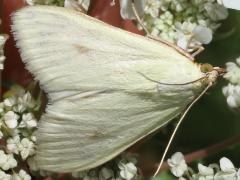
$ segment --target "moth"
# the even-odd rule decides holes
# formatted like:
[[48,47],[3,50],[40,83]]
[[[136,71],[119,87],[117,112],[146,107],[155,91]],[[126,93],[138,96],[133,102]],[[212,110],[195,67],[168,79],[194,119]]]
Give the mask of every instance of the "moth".
[[38,165],[41,169],[57,172],[71,172],[84,170],[96,167],[110,160],[141,139],[154,132],[177,116],[204,90],[215,82],[220,73],[219,68],[214,68],[209,71],[202,71],[203,66],[191,60],[191,55],[178,49],[152,39],[131,33],[109,25],[79,12],[58,7],[36,6],[22,9],[13,15],[13,32],[23,60],[27,68],[40,83],[42,89],[47,93],[49,102],[44,113],[41,118],[37,132],[37,153],[36,157]]

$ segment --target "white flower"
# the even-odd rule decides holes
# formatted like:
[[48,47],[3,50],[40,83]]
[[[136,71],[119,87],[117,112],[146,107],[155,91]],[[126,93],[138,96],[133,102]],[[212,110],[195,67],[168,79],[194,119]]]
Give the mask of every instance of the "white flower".
[[239,108],[240,106],[240,59],[239,57],[236,61],[236,63],[230,62],[226,63],[227,68],[227,72],[224,76],[224,78],[231,82],[226,86],[223,89],[223,93],[227,99],[227,101],[228,105],[232,108]]
[[171,159],[166,160],[171,168],[171,170],[172,174],[176,176],[177,177],[181,177],[187,170],[187,165],[184,158],[183,154],[180,152],[176,152],[176,153],[172,155]]
[[28,92],[25,93],[21,96],[19,96],[17,102],[18,100],[18,105],[21,106],[22,106],[22,111],[21,111],[22,113],[25,109],[30,108],[34,108],[35,104],[35,102],[32,98],[31,94]]
[[227,69],[226,67],[227,72],[224,76],[224,78],[225,78],[231,82],[232,84],[236,84],[240,85],[240,57],[236,59],[236,63],[232,62],[230,62],[226,63]]
[[228,105],[232,108],[239,108],[240,106],[240,85],[236,85],[228,84],[228,86],[225,86],[223,89],[223,93],[227,99],[227,101]]
[[99,180],[105,180],[114,178],[114,174],[113,170],[112,170],[108,168],[104,167],[100,170],[99,175]]
[[137,174],[137,169],[135,165],[131,162],[125,164],[121,162],[118,164],[118,166],[120,170],[120,175],[123,179],[130,180]]
[[[121,10],[120,8],[121,17],[124,19],[135,19],[135,16],[133,12],[131,2],[133,1],[129,0],[120,0],[120,6]],[[142,16],[144,12],[145,2],[145,0],[135,0],[135,2],[134,3],[137,10],[137,13],[140,15],[138,16]]]
[[10,151],[12,153],[19,154],[20,141],[20,137],[17,135],[12,138],[7,139],[7,147],[8,151]]
[[24,128],[25,127],[29,129],[33,128],[37,126],[37,121],[34,117],[32,113],[27,113],[22,115],[22,120],[19,125],[20,128]]
[[212,3],[208,2],[210,3],[205,3],[204,7],[208,14],[211,19],[215,21],[223,20],[227,18],[228,17],[228,13],[227,9],[223,6],[216,3]]
[[12,97],[4,99],[3,103],[4,103],[5,106],[10,107],[14,106],[16,103],[16,98],[15,97]]
[[7,159],[5,163],[2,167],[3,170],[8,170],[13,168],[17,166],[17,161],[14,159],[13,154],[7,154]]
[[144,10],[145,13],[149,14],[154,18],[156,18],[159,14],[160,9],[161,5],[161,1],[159,0],[147,0],[146,3]]
[[193,37],[198,41],[203,44],[209,44],[212,40],[212,30],[209,28],[199,25],[195,27],[193,31]]
[[228,158],[224,157],[220,159],[220,167],[223,172],[230,172],[228,173],[236,172],[235,168],[233,164]]
[[30,175],[26,173],[27,172],[21,169],[18,174],[14,174],[13,176],[13,180],[31,180],[31,176]]
[[23,138],[21,141],[20,146],[19,148],[22,159],[24,160],[29,156],[33,155],[35,152],[35,146],[33,142],[26,138]]
[[13,107],[13,111],[19,113],[23,113],[26,109],[25,105],[24,107],[23,104],[17,104]]
[[237,180],[237,176],[238,176],[237,172],[233,164],[230,160],[225,157],[224,157],[220,159],[220,165],[221,171],[217,172],[215,176],[214,175],[214,180]]
[[7,158],[5,153],[3,152],[5,151],[0,150],[0,167],[3,166],[6,161]]
[[240,10],[240,1],[238,0],[217,0],[217,2],[227,8],[233,9]]
[[14,159],[13,154],[5,154],[4,151],[0,150],[0,166],[4,171],[5,169],[5,171],[15,167],[17,166],[17,161]]
[[[191,39],[194,35],[193,32],[197,25],[195,23],[187,22],[187,21],[183,23],[177,22],[175,23],[177,40],[176,44],[183,49],[187,50],[189,49],[188,45],[194,46],[194,44],[193,44]],[[188,43],[190,42],[191,44]]]
[[4,171],[0,170],[0,179],[3,180],[12,180],[11,175],[5,173]]
[[199,173],[195,175],[193,175],[194,179],[205,180],[213,180],[214,176],[214,172],[213,168],[205,166],[199,163],[198,166]]
[[18,121],[19,116],[15,113],[13,111],[9,111],[5,114],[4,114],[3,118],[6,125],[11,129],[13,129],[17,127]]

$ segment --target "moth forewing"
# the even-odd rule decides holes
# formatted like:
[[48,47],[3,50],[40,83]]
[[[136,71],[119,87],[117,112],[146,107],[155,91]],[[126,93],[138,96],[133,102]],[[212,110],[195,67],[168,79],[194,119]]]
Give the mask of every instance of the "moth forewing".
[[206,85],[200,81],[183,86],[177,86],[161,85],[140,75],[139,71],[151,79],[166,83],[179,84],[193,81],[206,75],[201,72],[199,66],[171,47],[147,38],[124,31],[106,24],[86,15],[69,9],[43,6],[36,6],[22,9],[13,16],[13,31],[23,60],[26,64],[27,69],[31,72],[40,83],[44,91],[48,93],[49,101],[46,112],[41,118],[37,134],[37,152],[36,157],[39,167],[48,171],[63,172],[80,171],[96,167],[108,161],[142,138],[155,131],[182,112],[185,108],[202,90]]

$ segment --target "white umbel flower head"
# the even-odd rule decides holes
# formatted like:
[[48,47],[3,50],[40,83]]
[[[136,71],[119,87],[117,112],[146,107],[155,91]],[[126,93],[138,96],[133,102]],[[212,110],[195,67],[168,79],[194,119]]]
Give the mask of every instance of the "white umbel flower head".
[[137,169],[135,165],[131,162],[125,164],[125,163],[120,162],[118,165],[118,166],[120,170],[120,175],[123,179],[130,180],[134,178],[134,175],[135,177],[137,173]]
[[34,143],[27,138],[23,138],[21,141],[20,146],[19,148],[22,159],[24,160],[29,156],[33,155],[35,152],[35,147]]
[[12,138],[7,139],[7,150],[12,153],[17,154],[19,154],[19,150],[20,152],[19,148],[21,144],[20,143],[20,139],[19,135],[17,135]]
[[177,41],[177,45],[183,49],[192,51],[191,50],[191,48],[193,48],[202,44],[207,44],[211,42],[212,40],[212,35],[213,33],[211,29],[204,26],[195,24],[190,22],[185,22],[181,24],[182,23],[177,22],[175,25],[177,29],[177,38],[176,36]]
[[212,167],[208,167],[203,165],[199,163],[198,166],[199,173],[194,175],[193,174],[194,179],[203,180],[213,180],[214,178],[214,171]]
[[224,76],[224,78],[230,81],[230,83],[235,84],[236,84],[240,85],[240,57],[236,59],[236,63],[232,62],[230,62],[226,63],[227,69],[226,67],[227,72]]
[[0,179],[3,180],[12,180],[11,175],[10,174],[6,174],[4,171],[0,170]]
[[22,120],[19,125],[20,128],[25,128],[25,127],[29,129],[31,129],[37,126],[37,121],[34,117],[32,113],[27,113],[22,115]]
[[234,166],[233,164],[228,158],[224,157],[220,159],[220,165],[221,171],[217,172],[215,176],[214,175],[214,180],[238,180],[238,175],[237,171]]
[[224,76],[224,78],[228,80],[230,83],[226,86],[223,89],[223,93],[227,99],[227,101],[228,105],[232,108],[240,108],[240,59],[239,57],[236,61],[236,63],[232,62],[230,62],[226,63],[227,68],[227,72]]
[[156,18],[159,14],[161,6],[162,5],[160,0],[147,0],[146,3],[144,10],[146,14],[147,13],[149,14],[154,18]]
[[228,13],[227,9],[223,6],[215,3],[215,4],[208,2],[210,3],[206,3],[204,6],[204,7],[208,14],[210,18],[214,21],[218,21],[226,19],[228,17]]
[[175,152],[177,153],[173,154],[171,158],[167,160],[168,163],[171,168],[171,170],[172,174],[176,176],[177,177],[181,177],[186,172],[188,168],[183,155],[181,152]]
[[4,100],[3,102],[5,106],[10,107],[14,106],[16,103],[16,98],[14,97],[10,97],[5,99]]
[[4,170],[6,171],[13,168],[17,166],[17,161],[14,159],[13,154],[5,154],[4,151],[0,150],[0,167]]
[[200,25],[199,25],[195,27],[193,31],[193,37],[198,41],[203,44],[209,44],[212,40],[212,35],[213,33],[211,29]]
[[13,129],[17,127],[18,123],[19,116],[15,113],[12,111],[8,111],[3,117],[4,121],[8,128]]
[[31,176],[30,175],[26,173],[27,172],[21,169],[18,174],[14,174],[13,176],[13,180],[31,180]]
[[229,84],[223,88],[223,93],[227,99],[227,101],[228,105],[232,108],[239,108],[240,106],[240,85],[237,85]]

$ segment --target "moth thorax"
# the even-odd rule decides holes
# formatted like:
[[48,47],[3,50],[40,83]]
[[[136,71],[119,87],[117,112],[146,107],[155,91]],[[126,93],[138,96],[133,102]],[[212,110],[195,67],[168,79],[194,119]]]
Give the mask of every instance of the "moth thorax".
[[210,72],[214,69],[212,65],[207,63],[203,64],[201,64],[200,68],[201,72],[206,73]]
[[211,84],[209,83],[213,84],[215,81],[216,83],[216,81],[220,74],[219,73],[217,70],[213,69],[212,71],[207,73],[207,84]]

